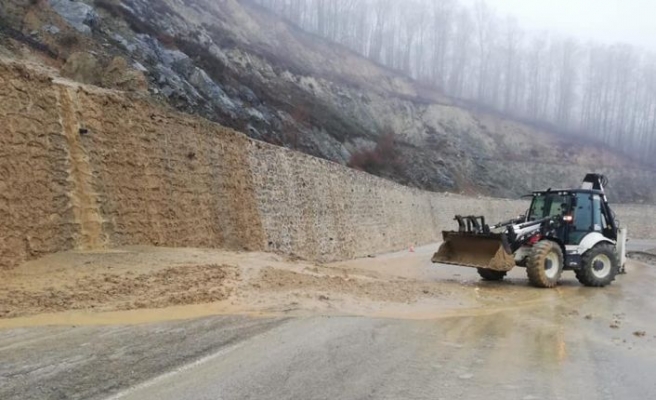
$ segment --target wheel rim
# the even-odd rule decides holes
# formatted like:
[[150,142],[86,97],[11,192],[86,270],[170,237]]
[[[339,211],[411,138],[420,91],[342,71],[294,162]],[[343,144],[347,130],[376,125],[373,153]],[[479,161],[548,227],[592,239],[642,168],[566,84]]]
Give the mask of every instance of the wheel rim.
[[592,261],[592,272],[595,277],[600,278],[606,278],[611,271],[612,267],[612,263],[610,259],[607,255],[603,254],[598,254]]
[[556,277],[560,268],[560,260],[557,254],[552,252],[546,256],[544,270],[545,268],[545,274],[547,278],[552,279]]

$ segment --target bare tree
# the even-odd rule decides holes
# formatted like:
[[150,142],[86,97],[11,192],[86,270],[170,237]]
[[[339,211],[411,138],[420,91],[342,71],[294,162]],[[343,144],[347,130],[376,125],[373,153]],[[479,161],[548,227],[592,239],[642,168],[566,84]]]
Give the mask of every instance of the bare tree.
[[474,13],[477,42],[479,67],[477,97],[482,100],[489,99],[489,94],[487,92],[490,64],[491,59],[496,45],[496,17],[493,11],[484,0],[477,0],[474,6]]
[[504,35],[505,67],[504,80],[505,88],[504,103],[503,107],[505,111],[510,112],[518,106],[515,103],[518,84],[519,71],[521,66],[518,53],[521,46],[522,33],[518,23],[514,18],[508,17],[505,24]]
[[557,82],[556,89],[557,93],[556,114],[556,120],[561,127],[569,128],[570,120],[575,102],[575,86],[577,82],[577,62],[576,58],[577,50],[577,45],[572,39],[568,39],[556,44],[560,69],[556,74]]
[[465,79],[468,75],[468,71],[470,67],[470,50],[472,42],[470,34],[473,28],[473,22],[470,13],[468,9],[461,9],[458,14],[454,38],[454,53],[453,62],[450,70],[449,85],[449,92],[456,97],[463,97],[465,89]]
[[562,130],[599,140],[652,161],[656,148],[656,55],[625,45],[581,44],[570,38],[553,38],[546,32],[525,33],[513,18],[500,19],[484,0],[476,0],[472,6],[466,6],[459,0],[288,0],[254,0],[301,27],[326,38],[340,43],[373,60],[440,88],[448,95],[484,104],[514,116],[555,125]]
[[447,55],[453,40],[453,36],[456,8],[456,4],[455,0],[435,0],[432,4],[430,15],[433,22],[433,34],[432,39],[433,43],[433,53],[431,59],[432,67],[431,71],[433,80],[440,88],[445,88],[447,80],[447,66],[449,61]]

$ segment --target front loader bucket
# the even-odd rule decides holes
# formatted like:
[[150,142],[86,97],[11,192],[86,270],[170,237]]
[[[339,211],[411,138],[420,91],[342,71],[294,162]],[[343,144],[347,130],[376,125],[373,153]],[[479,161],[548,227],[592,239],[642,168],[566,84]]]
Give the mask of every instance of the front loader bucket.
[[444,242],[432,259],[432,263],[440,263],[487,269],[506,272],[515,267],[515,261],[511,251],[505,234],[489,233],[453,232],[443,232]]

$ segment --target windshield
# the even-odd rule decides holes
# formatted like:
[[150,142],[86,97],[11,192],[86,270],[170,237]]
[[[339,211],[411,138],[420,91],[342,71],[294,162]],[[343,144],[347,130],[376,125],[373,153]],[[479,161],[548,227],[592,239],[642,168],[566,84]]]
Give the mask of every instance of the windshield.
[[537,220],[549,217],[558,216],[562,215],[570,209],[570,195],[562,195],[558,193],[541,193],[535,195],[531,207],[529,214],[529,220]]

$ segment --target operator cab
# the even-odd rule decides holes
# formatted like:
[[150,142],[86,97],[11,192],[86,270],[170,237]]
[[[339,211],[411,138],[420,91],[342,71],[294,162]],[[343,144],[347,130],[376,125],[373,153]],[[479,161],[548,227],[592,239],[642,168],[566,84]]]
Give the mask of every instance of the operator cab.
[[614,241],[617,240],[617,230],[613,215],[605,200],[604,191],[592,189],[577,189],[575,190],[552,190],[533,193],[531,206],[527,215],[527,221],[535,221],[550,217],[562,224],[553,232],[564,245],[579,245],[584,237],[590,233],[597,232]]

